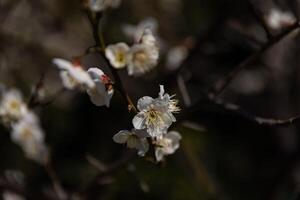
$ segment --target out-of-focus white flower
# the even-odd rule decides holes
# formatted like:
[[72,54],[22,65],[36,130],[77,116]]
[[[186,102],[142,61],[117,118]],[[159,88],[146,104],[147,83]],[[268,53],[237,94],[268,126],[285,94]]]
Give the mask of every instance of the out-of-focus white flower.
[[[178,106],[178,100],[176,99],[171,99],[176,95],[171,95],[171,96],[167,93],[165,93],[164,87],[165,86],[161,85],[160,86],[159,98],[156,100],[160,101],[167,106],[168,110],[168,112],[173,113],[177,113],[181,110],[180,109]],[[176,121],[175,117],[172,115],[171,114],[173,121]]]
[[290,12],[285,12],[275,8],[273,9],[271,9],[271,11],[265,17],[267,23],[271,28],[276,29],[280,29],[288,25],[290,25],[295,22],[296,19],[295,18]]
[[151,137],[160,137],[167,132],[167,130],[175,119],[171,112],[169,110],[168,105],[167,105],[160,100],[159,101],[148,96],[147,96],[140,98],[138,101],[137,107],[140,112],[134,117],[132,121],[134,128],[139,130],[146,129],[148,133]]
[[28,110],[26,105],[23,100],[21,93],[17,90],[15,89],[11,89],[9,90],[4,92],[2,98],[0,105],[0,115],[5,123],[12,121],[14,121],[20,119],[27,111]]
[[143,74],[149,71],[155,67],[157,65],[159,56],[159,52],[157,47],[151,45],[147,45],[142,43],[143,44],[135,44],[130,50],[127,57],[128,63],[127,69],[129,75],[133,75],[138,76]]
[[154,34],[156,34],[158,26],[157,20],[153,18],[146,18],[137,25],[136,26],[127,24],[123,26],[123,31],[128,37],[133,38],[136,43],[140,41],[141,37],[144,35],[145,29],[151,29]]
[[51,61],[61,70],[60,75],[63,82],[64,87],[68,89],[73,89],[78,86],[82,86],[85,88],[91,88],[95,87],[95,85],[93,81],[89,75],[82,67],[79,62],[73,62],[73,63],[63,59],[57,58],[55,58]]
[[8,191],[4,191],[2,195],[3,199],[4,200],[24,200],[26,199],[21,196],[12,192]]
[[126,130],[122,130],[113,136],[113,140],[117,143],[122,144],[126,144],[128,148],[133,148],[138,150],[138,154],[141,156],[144,156],[149,149],[149,144],[146,138],[147,137],[149,136],[146,131],[142,130],[137,130],[133,129],[130,131]]
[[121,2],[121,0],[86,0],[86,4],[89,9],[95,12],[100,12],[108,8],[115,8],[119,7],[119,6]]
[[105,54],[109,61],[112,66],[117,69],[120,69],[125,67],[127,63],[127,55],[129,51],[129,48],[127,44],[122,42],[116,44],[107,46],[107,47],[105,50]]
[[95,87],[86,90],[89,95],[91,100],[95,105],[100,106],[107,105],[105,106],[109,107],[111,98],[112,98],[114,92],[111,79],[105,74],[104,75],[103,71],[98,68],[90,68],[88,71],[88,73],[94,82],[95,83]]
[[158,162],[162,160],[163,160],[164,156],[172,154],[178,149],[180,145],[179,143],[182,137],[181,136],[178,132],[174,131],[169,131],[164,137],[160,138],[158,138],[156,142],[155,153],[156,159]]
[[44,142],[44,133],[39,124],[39,121],[37,117],[34,113],[30,112],[28,112],[25,116],[16,123],[12,125],[12,131],[11,135],[12,141],[21,146],[23,150],[28,158],[36,161],[42,163],[46,162],[48,153],[47,149]]
[[171,70],[174,70],[178,68],[186,58],[188,54],[188,51],[186,47],[182,45],[180,45],[172,48],[168,51],[166,59],[166,67]]

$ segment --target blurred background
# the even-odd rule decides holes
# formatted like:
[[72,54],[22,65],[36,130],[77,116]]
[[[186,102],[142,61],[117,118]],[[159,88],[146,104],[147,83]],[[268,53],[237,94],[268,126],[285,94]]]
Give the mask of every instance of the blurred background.
[[[154,70],[141,77],[128,77],[126,70],[118,71],[127,91],[135,102],[141,97],[146,95],[155,97],[159,91],[159,84],[164,84],[167,93],[176,94],[183,112],[178,115],[178,123],[172,128],[182,133],[181,147],[175,154],[168,157],[165,162],[157,164],[136,156],[112,172],[104,175],[98,181],[96,187],[88,191],[87,199],[124,199],[225,200],[291,200],[298,199],[300,179],[300,165],[299,122],[282,127],[260,125],[239,114],[223,108],[210,101],[203,100],[203,92],[207,91],[221,79],[225,77],[241,63],[268,44],[296,21],[300,10],[300,2],[296,0],[130,0],[123,0],[119,8],[106,10],[100,24],[106,45],[122,41],[131,44],[135,41],[129,36],[131,28],[146,21],[150,23],[160,43],[160,63]],[[16,87],[22,91],[25,98],[29,98],[32,89],[44,73],[43,96],[47,97],[56,93],[62,87],[58,71],[51,63],[51,58],[58,57],[69,59],[82,55],[94,42],[90,25],[80,1],[68,0],[0,0],[0,82],[7,87]],[[64,188],[72,195],[72,199],[76,200],[98,173],[99,169],[91,164],[91,160],[103,165],[117,162],[126,153],[126,148],[113,142],[112,135],[123,129],[131,129],[132,116],[128,114],[125,102],[117,91],[112,100],[110,108],[93,106],[86,94],[73,91],[65,91],[59,95],[51,105],[36,108],[46,134],[46,142],[50,149],[53,166]],[[258,56],[236,75],[219,97],[224,101],[239,105],[253,115],[266,118],[285,119],[300,114],[300,71],[298,66],[300,50],[298,29],[295,28]],[[20,185],[25,188],[26,199],[45,199],[44,194],[51,193],[51,181],[42,167],[24,157],[22,150],[10,140],[9,131],[0,127],[0,192],[8,192],[7,182],[12,185]],[[85,67],[98,67],[111,74],[103,59],[95,52],[81,57]]]

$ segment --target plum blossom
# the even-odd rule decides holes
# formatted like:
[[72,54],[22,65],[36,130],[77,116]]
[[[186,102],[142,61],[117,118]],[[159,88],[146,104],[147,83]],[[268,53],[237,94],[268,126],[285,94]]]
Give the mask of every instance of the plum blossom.
[[113,140],[117,143],[122,144],[126,144],[128,148],[133,148],[138,150],[138,155],[143,156],[146,154],[149,149],[149,144],[146,138],[146,137],[150,136],[143,130],[137,130],[133,129],[130,131],[126,130],[122,130],[113,136]]
[[289,12],[285,12],[281,10],[274,8],[275,9],[271,9],[271,11],[265,17],[267,23],[270,27],[271,28],[275,29],[279,29],[283,27],[292,24],[294,21],[295,23],[295,17]]
[[141,43],[142,44],[137,44],[133,45],[130,50],[127,58],[128,60],[128,67],[127,65],[128,74],[137,76],[142,75],[147,72],[154,68],[157,65],[159,56],[158,48],[154,46]]
[[95,87],[87,89],[87,93],[88,93],[92,102],[97,106],[101,106],[106,105],[108,108],[110,105],[110,101],[112,97],[114,92],[111,79],[101,70],[98,68],[90,68],[88,71],[88,73],[93,81],[95,85]]
[[105,50],[105,54],[110,63],[114,68],[119,69],[123,68],[126,66],[127,62],[127,57],[126,59],[129,49],[128,45],[125,43],[121,42],[113,45],[109,45]]
[[10,90],[3,92],[2,101],[1,99],[0,108],[0,115],[5,123],[7,123],[11,121],[15,121],[21,118],[27,111],[27,107],[23,100],[21,93],[16,89],[10,89]]
[[134,75],[138,76],[143,74],[149,71],[155,67],[158,63],[159,55],[159,51],[156,40],[152,33],[153,32],[149,29],[145,29],[139,43],[133,45],[130,50],[127,57],[128,63],[127,69],[129,75]]
[[21,146],[27,157],[40,163],[42,163],[46,162],[48,154],[48,152],[44,141],[45,139],[44,133],[40,126],[39,121],[37,117],[34,113],[29,111],[24,117],[14,124],[12,126],[12,131],[11,135],[12,141]]
[[178,149],[180,145],[179,143],[182,138],[180,134],[178,132],[174,131],[169,131],[164,137],[156,139],[155,155],[156,159],[158,162],[163,160],[164,156],[172,154]]
[[168,51],[166,59],[166,67],[171,70],[174,70],[178,68],[186,58],[188,54],[188,50],[185,46],[181,45],[179,45],[174,47],[173,47]]
[[73,89],[79,86],[83,86],[85,88],[91,88],[95,87],[95,84],[89,75],[82,67],[79,62],[73,62],[73,63],[63,59],[57,58],[55,58],[51,61],[61,70],[60,72],[60,76],[62,80],[64,86],[68,89]]
[[92,11],[96,12],[100,12],[108,8],[115,8],[119,7],[120,3],[121,5],[121,0],[86,0],[86,2],[85,3],[88,8]]
[[128,37],[133,38],[136,43],[140,41],[141,37],[144,35],[145,29],[151,29],[154,34],[156,34],[158,26],[158,23],[156,19],[152,18],[146,18],[137,25],[136,26],[134,25],[125,24],[123,27],[123,31]]
[[151,137],[162,137],[162,135],[166,133],[168,128],[170,127],[172,123],[176,121],[176,120],[172,113],[172,110],[170,110],[170,104],[160,97],[156,99],[151,98],[153,97],[146,96],[141,98],[138,101],[137,107],[139,111],[137,115],[134,117],[132,121],[134,128],[139,130],[146,129],[148,133]]

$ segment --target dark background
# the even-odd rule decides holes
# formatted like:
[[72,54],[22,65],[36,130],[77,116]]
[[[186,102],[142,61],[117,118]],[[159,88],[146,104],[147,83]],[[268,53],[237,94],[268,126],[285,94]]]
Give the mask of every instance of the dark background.
[[[293,13],[297,18],[300,6],[296,0],[184,0],[172,1],[166,6],[161,5],[168,0],[124,0],[119,8],[106,11],[100,25],[107,44],[115,43],[121,41],[132,43],[122,32],[121,28],[124,23],[136,24],[144,18],[153,17],[159,21],[158,35],[166,43],[166,48],[161,51],[161,58],[159,66],[145,76],[136,78],[128,76],[125,69],[119,72],[126,89],[135,102],[144,95],[156,96],[159,90],[159,84],[164,84],[167,92],[171,94],[176,93],[181,105],[182,113],[178,115],[179,121],[173,128],[183,135],[180,149],[163,163],[158,164],[136,157],[102,178],[90,199],[155,199],[194,200],[206,199],[251,200],[292,200],[298,198],[300,174],[299,122],[283,127],[260,125],[239,114],[225,109],[210,101],[203,100],[203,92],[208,90],[219,80],[226,76],[242,62],[269,42],[261,21],[274,8]],[[51,63],[53,56],[69,59],[83,54],[87,48],[94,44],[90,25],[79,1],[39,0],[0,0],[0,82],[10,87],[16,87],[23,91],[25,97],[29,98],[31,89],[37,82],[42,73],[47,73],[44,82],[46,96],[53,94],[61,87],[58,71]],[[104,163],[112,163],[122,157],[127,148],[113,142],[111,137],[121,129],[131,129],[132,115],[128,114],[125,103],[120,94],[116,92],[112,100],[110,108],[93,106],[86,94],[68,90],[62,94],[49,106],[36,108],[36,112],[40,114],[43,127],[46,133],[46,141],[51,151],[53,166],[65,189],[76,196],[81,193],[99,172],[86,160],[86,155],[91,155]],[[296,115],[300,112],[299,95],[299,34],[295,31],[282,39],[239,72],[220,96],[224,101],[239,105],[253,116],[285,119]],[[51,189],[51,181],[41,166],[25,158],[21,149],[10,140],[9,132],[2,127],[0,133],[0,176],[5,179],[7,170],[20,170],[24,175],[26,194],[31,199],[43,199],[42,194]],[[179,70],[171,71],[165,67],[165,56],[168,48],[185,43],[191,40],[192,45],[188,45],[190,53]],[[99,55],[91,54],[81,59],[86,67],[98,66],[109,74],[109,70]],[[178,75],[183,79],[191,100],[191,108],[184,104],[181,92],[178,88]],[[270,34],[275,37],[285,29],[274,30],[269,27]],[[6,190],[1,185],[0,190]]]

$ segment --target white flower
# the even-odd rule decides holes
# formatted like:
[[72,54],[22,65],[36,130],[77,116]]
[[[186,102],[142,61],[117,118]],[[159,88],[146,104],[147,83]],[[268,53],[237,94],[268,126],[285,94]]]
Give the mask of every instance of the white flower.
[[141,75],[149,71],[155,67],[157,65],[159,56],[158,48],[154,46],[150,45],[142,44],[135,44],[130,50],[127,58],[128,62],[127,70],[129,75],[137,75],[135,76]]
[[139,42],[144,33],[145,29],[150,29],[156,34],[158,26],[157,20],[153,18],[147,18],[142,21],[137,25],[136,26],[127,24],[123,26],[123,31],[128,37],[133,38],[136,43]]
[[179,147],[180,144],[179,143],[182,137],[181,136],[178,132],[174,131],[170,131],[163,137],[162,138],[158,138],[156,142],[155,153],[156,159],[158,162],[162,160],[163,160],[164,156],[167,155],[173,154]]
[[139,130],[146,129],[148,133],[151,137],[160,137],[167,132],[167,130],[170,126],[174,120],[174,118],[172,114],[169,110],[168,105],[164,103],[160,100],[159,101],[148,96],[147,96],[140,98],[138,101],[137,107],[140,112],[134,117],[132,121],[134,128]]
[[166,67],[171,70],[174,70],[178,68],[186,58],[188,54],[188,51],[186,47],[182,45],[178,45],[180,46],[176,46],[170,49],[168,52],[166,60]]
[[96,87],[88,89],[87,92],[89,95],[91,100],[95,105],[100,106],[107,105],[105,106],[109,107],[111,98],[112,98],[114,91],[112,86],[112,82],[110,78],[105,74],[104,75],[103,71],[98,68],[90,68],[88,71],[88,73],[94,82]]
[[39,121],[37,117],[34,113],[30,112],[28,112],[24,117],[12,126],[12,133],[11,135],[12,141],[21,146],[27,157],[41,163],[43,163],[46,161],[48,152],[44,142],[44,133],[39,124]]
[[90,10],[91,10],[95,12],[100,12],[108,8],[116,8],[120,5],[121,1],[122,0],[87,0],[87,2],[86,3]]
[[2,195],[3,199],[4,200],[24,200],[26,199],[21,196],[12,192],[8,191],[4,191]]
[[295,23],[295,18],[290,12],[286,12],[279,10],[275,8],[273,9],[271,9],[271,10],[267,16],[265,18],[267,23],[271,28],[275,29],[279,29],[283,27],[292,24],[294,21]]
[[1,116],[3,121],[5,122],[9,122],[13,120],[13,121],[17,120],[23,116],[27,111],[28,110],[26,105],[23,100],[21,93],[17,90],[15,89],[11,89],[7,91],[3,93],[3,94],[0,106],[0,116]]
[[55,58],[51,61],[61,70],[60,75],[63,82],[64,87],[68,89],[72,89],[78,86],[83,86],[86,88],[91,88],[95,87],[95,85],[93,81],[90,77],[89,75],[82,67],[79,63],[72,63],[66,60],[58,58]]
[[126,144],[128,148],[134,148],[138,150],[138,154],[141,156],[144,156],[149,149],[149,144],[146,138],[146,137],[150,136],[143,130],[137,130],[133,129],[130,131],[126,130],[122,130],[113,136],[113,140],[117,143],[122,144]]
[[109,45],[105,50],[105,54],[109,61],[112,66],[117,69],[120,69],[125,67],[127,63],[127,59],[126,57],[129,50],[129,48],[127,44],[121,42],[113,45]]

